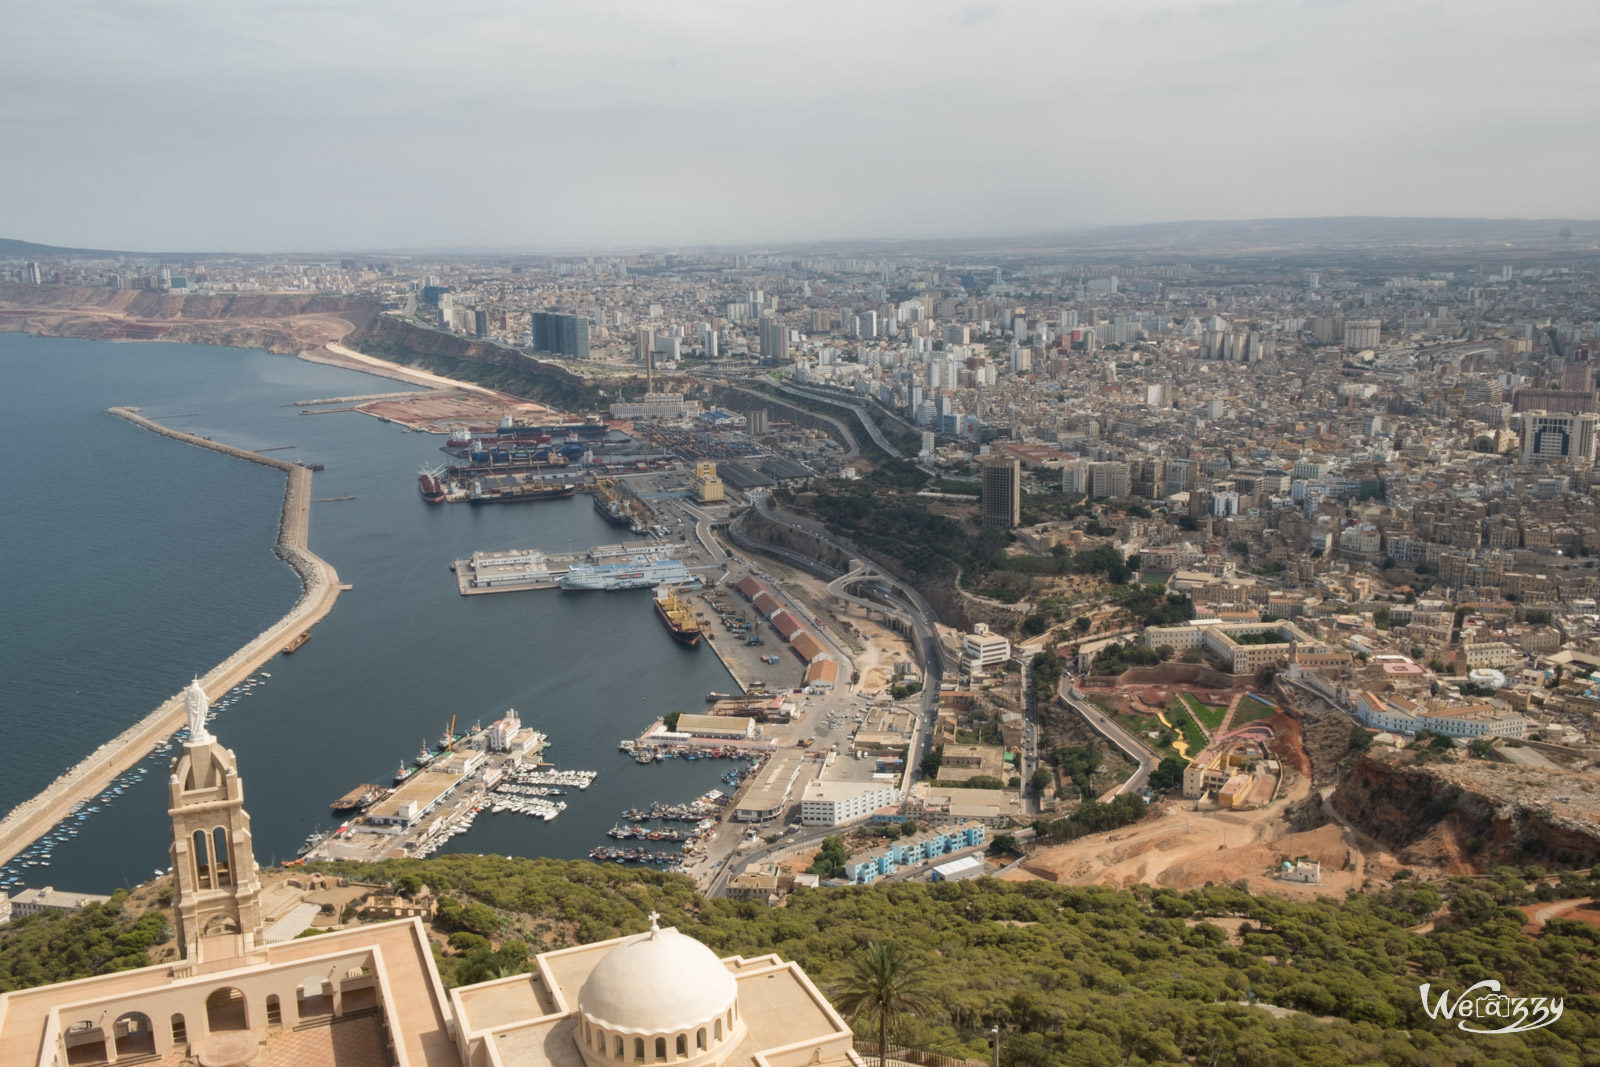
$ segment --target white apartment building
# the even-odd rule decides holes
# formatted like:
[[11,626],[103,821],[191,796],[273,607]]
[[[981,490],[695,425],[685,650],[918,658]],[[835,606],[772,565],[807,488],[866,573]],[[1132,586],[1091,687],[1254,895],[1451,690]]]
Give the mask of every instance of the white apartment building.
[[1011,657],[1011,648],[1007,638],[992,633],[985,623],[977,623],[973,632],[962,634],[961,669],[970,676],[980,674],[986,668],[1003,664]]
[[1356,716],[1366,725],[1389,732],[1411,734],[1426,730],[1452,737],[1467,738],[1494,736],[1521,738],[1527,733],[1527,720],[1515,711],[1489,704],[1423,706],[1401,698],[1364,691],[1356,699]]
[[800,822],[806,826],[834,827],[867,818],[879,809],[895,803],[895,788],[890,782],[813,781],[806,786],[801,799]]

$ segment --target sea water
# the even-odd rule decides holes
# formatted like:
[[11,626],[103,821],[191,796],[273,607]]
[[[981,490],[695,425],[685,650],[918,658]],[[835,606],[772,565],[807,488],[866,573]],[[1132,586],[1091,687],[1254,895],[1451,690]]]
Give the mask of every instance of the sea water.
[[[296,574],[273,553],[285,481],[278,471],[161,437],[104,412],[128,404],[174,428],[293,461],[326,465],[314,478],[310,543],[352,587],[295,654],[275,657],[239,692],[209,694],[218,711],[210,729],[238,758],[258,863],[292,858],[309,832],[333,825],[328,804],[361,782],[382,783],[454,720],[458,732],[512,709],[552,740],[546,758],[562,767],[599,770],[599,780],[552,823],[514,814],[484,815],[446,850],[577,858],[601,843],[624,807],[683,801],[717,785],[730,764],[711,760],[639,766],[616,748],[667,710],[699,711],[705,691],[730,689],[732,680],[709,648],[685,649],[671,641],[651,610],[650,592],[578,593],[544,590],[461,597],[448,565],[475,552],[519,548],[568,551],[617,540],[585,498],[496,507],[427,506],[416,489],[418,467],[444,462],[441,439],[353,412],[305,415],[295,401],[393,392],[407,387],[395,381],[254,350],[158,343],[113,343],[0,333],[0,423],[11,433],[15,465],[0,512],[0,588],[5,590],[0,646],[0,717],[11,759],[0,781],[0,809],[9,810],[283,616],[301,592]],[[141,882],[168,863],[167,754],[157,753],[91,804],[100,808],[5,869],[25,886],[101,892]]]

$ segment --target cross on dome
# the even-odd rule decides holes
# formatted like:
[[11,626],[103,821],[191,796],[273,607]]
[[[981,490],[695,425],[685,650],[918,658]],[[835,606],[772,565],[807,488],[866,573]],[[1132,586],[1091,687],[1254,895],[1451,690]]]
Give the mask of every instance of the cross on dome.
[[650,920],[651,926],[650,932],[654,935],[659,933],[660,929],[658,921],[660,917],[659,913],[653,910],[647,917]]

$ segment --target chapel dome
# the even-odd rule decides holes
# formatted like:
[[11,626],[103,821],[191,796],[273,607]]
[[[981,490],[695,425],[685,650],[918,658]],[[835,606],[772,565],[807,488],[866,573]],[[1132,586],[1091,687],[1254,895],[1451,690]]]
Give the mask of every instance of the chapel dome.
[[732,974],[706,945],[671,928],[655,929],[619,943],[597,964],[578,992],[578,1010],[592,1022],[609,1030],[654,1034],[672,1033],[709,1022],[732,1009],[737,996],[737,984]]

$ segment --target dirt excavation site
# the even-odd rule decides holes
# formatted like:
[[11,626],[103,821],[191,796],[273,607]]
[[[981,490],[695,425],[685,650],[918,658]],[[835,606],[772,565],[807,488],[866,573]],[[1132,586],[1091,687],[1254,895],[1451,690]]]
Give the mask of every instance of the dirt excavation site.
[[[1316,803],[1333,791],[1322,786],[1314,798],[1307,757],[1299,745],[1299,730],[1281,715],[1270,721],[1278,729],[1277,753],[1283,757],[1286,779],[1280,798],[1263,807],[1247,811],[1195,810],[1195,802],[1176,798],[1163,801],[1156,817],[1123,829],[1037,850],[1020,866],[1002,876],[1016,880],[1040,879],[1064,884],[1126,887],[1141,884],[1182,889],[1244,881],[1250,891],[1306,899],[1321,895],[1343,896],[1346,890],[1382,887],[1403,866],[1394,855],[1366,836],[1344,825],[1329,805]],[[1282,878],[1282,864],[1299,860],[1320,864],[1319,881],[1307,883]]]

